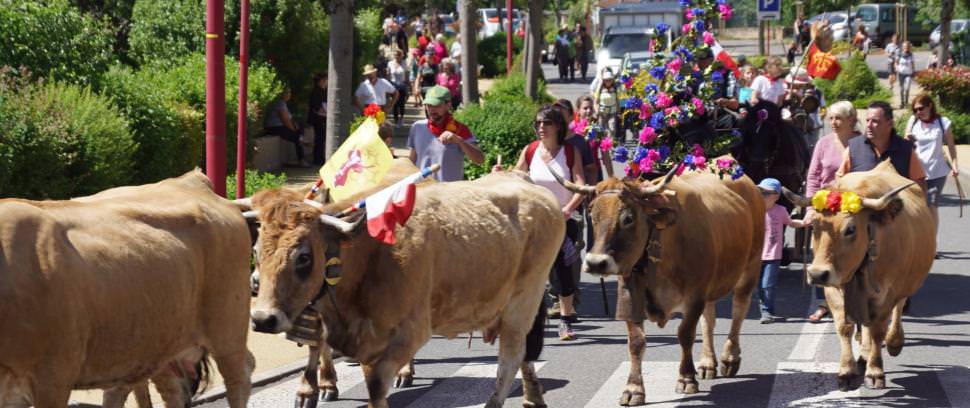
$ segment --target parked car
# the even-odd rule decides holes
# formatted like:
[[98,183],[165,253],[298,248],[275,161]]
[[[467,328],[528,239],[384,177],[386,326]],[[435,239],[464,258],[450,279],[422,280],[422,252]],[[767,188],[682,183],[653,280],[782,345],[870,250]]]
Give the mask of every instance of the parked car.
[[[487,38],[505,30],[502,26],[506,19],[506,9],[502,9],[502,15],[500,19],[498,8],[480,8],[478,11],[478,19],[479,27],[478,34],[479,38]],[[517,29],[521,21],[521,15],[518,9],[513,9],[513,30]]]
[[[875,44],[881,46],[886,43],[896,30],[896,3],[871,3],[869,4],[861,4],[855,8],[854,16],[859,18],[866,27],[868,34]],[[908,5],[908,25],[907,32],[908,40],[917,46],[929,40],[932,25],[924,26],[916,19],[916,8]],[[852,23],[852,33],[854,34],[856,24]]]
[[631,76],[637,76],[641,70],[646,68],[646,63],[652,58],[654,54],[648,51],[638,51],[634,52],[629,52],[624,55],[620,68],[620,73],[625,73]]
[[[954,35],[966,31],[970,25],[970,20],[966,19],[955,19],[951,21],[950,30],[952,39]],[[941,37],[941,25],[939,25],[930,33],[929,43],[930,49],[935,48],[940,45]]]
[[443,22],[444,32],[445,35],[451,37],[455,36],[457,32],[457,26],[455,18],[449,14],[439,14],[439,16]]
[[[624,55],[630,52],[646,51],[650,40],[654,34],[654,28],[641,26],[616,26],[608,28],[603,36],[599,50],[596,55],[596,66],[599,71],[609,66],[615,74],[619,74],[619,69],[621,65]],[[672,30],[667,30],[668,39]]]
[[836,11],[832,12],[827,12],[819,14],[808,19],[805,21],[810,25],[815,23],[816,21],[824,19],[828,20],[833,33],[833,37],[834,41],[847,41],[851,39],[850,30],[848,24],[849,19],[846,12],[842,11]]

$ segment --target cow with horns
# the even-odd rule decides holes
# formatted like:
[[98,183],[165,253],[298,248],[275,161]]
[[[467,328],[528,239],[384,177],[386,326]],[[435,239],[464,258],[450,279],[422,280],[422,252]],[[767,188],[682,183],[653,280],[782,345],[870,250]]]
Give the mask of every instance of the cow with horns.
[[676,392],[697,393],[698,386],[692,352],[698,321],[703,314],[703,348],[699,367],[702,380],[715,378],[718,367],[713,342],[716,301],[733,290],[732,326],[721,357],[721,375],[734,377],[740,366],[739,332],[758,278],[764,232],[765,204],[756,186],[746,176],[736,180],[722,180],[710,173],[688,173],[673,180],[676,168],[657,182],[609,179],[594,186],[578,186],[560,179],[560,183],[572,191],[596,197],[590,203],[594,243],[585,260],[584,271],[598,275],[619,275],[617,317],[627,323],[631,371],[620,401],[621,405],[642,405],[645,401],[641,365],[645,341],[643,320],[648,319],[663,327],[676,312],[684,315],[677,333],[682,353]]
[[[433,333],[451,337],[481,329],[486,341],[500,340],[498,380],[486,407],[502,407],[517,369],[521,367],[526,405],[543,406],[542,392],[532,364],[523,360],[527,354],[526,337],[536,331],[535,316],[540,307],[545,280],[562,243],[565,227],[559,206],[552,194],[520,174],[498,173],[473,181],[419,185],[413,211],[407,224],[396,228],[397,243],[388,245],[369,237],[358,214],[343,218],[332,215],[352,204],[347,202],[323,206],[291,190],[266,190],[252,197],[250,217],[256,217],[260,225],[256,251],[260,277],[260,289],[250,315],[255,330],[276,333],[289,330],[308,303],[317,298],[326,329],[328,345],[362,362],[371,407],[386,407],[389,382]],[[341,261],[340,282],[331,286],[327,282],[327,266],[334,258]]]
[[872,170],[847,174],[809,199],[785,190],[786,194],[795,205],[816,207],[817,213],[813,220],[813,246],[816,256],[807,270],[808,283],[825,287],[825,295],[833,314],[841,344],[840,368],[838,374],[838,385],[842,391],[848,390],[853,376],[857,374],[850,341],[856,324],[862,326],[860,339],[861,347],[859,361],[866,363],[865,384],[872,388],[885,388],[885,379],[881,349],[884,342],[889,355],[896,356],[901,352],[904,340],[901,316],[906,299],[918,290],[928,275],[934,259],[936,227],[922,191],[916,184],[897,174],[889,161],[885,161]]

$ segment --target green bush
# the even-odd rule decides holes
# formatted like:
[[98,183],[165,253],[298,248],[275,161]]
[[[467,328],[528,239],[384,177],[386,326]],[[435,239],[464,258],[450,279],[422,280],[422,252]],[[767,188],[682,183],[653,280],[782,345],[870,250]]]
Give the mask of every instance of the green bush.
[[137,0],[132,9],[132,21],[129,36],[129,56],[140,65],[154,61],[173,61],[185,55],[204,51],[205,45],[205,5],[203,0],[168,0],[164,1],[146,0]]
[[767,57],[762,55],[756,55],[747,57],[747,62],[756,68],[761,69],[764,68]]
[[37,199],[60,199],[93,193],[108,188],[129,183],[134,165],[130,159],[137,145],[131,138],[125,120],[107,98],[92,93],[89,89],[66,83],[29,83],[13,81],[4,73],[4,82],[0,87],[0,125],[4,130],[0,135],[0,195]]
[[368,8],[358,12],[354,19],[354,67],[353,69],[354,87],[363,80],[362,73],[363,66],[367,64],[375,64],[378,54],[378,50],[383,35],[380,9],[376,8]]
[[134,184],[144,184],[179,175],[201,164],[204,138],[201,123],[192,126],[191,121],[181,117],[187,110],[187,106],[180,107],[177,101],[166,97],[162,88],[144,75],[138,75],[127,67],[117,66],[107,72],[102,79],[101,95],[110,96],[128,121],[132,136],[138,147],[132,159],[137,164],[133,178]]
[[[525,96],[524,92],[525,88],[525,75],[518,72],[513,72],[512,74],[500,79],[496,80],[483,98],[491,102],[530,102]],[[537,103],[541,104],[554,102],[555,100],[546,90],[546,82],[539,80],[537,92],[539,96]]]
[[917,73],[915,80],[922,88],[940,102],[941,106],[951,110],[970,111],[970,68],[963,66],[959,66],[952,68],[946,68],[930,69]]
[[456,118],[470,128],[479,142],[486,159],[482,165],[476,165],[466,160],[465,167],[465,174],[470,179],[478,178],[490,172],[491,168],[497,161],[497,156],[501,154],[504,165],[514,165],[524,147],[536,137],[532,126],[538,106],[525,100],[521,100],[517,102],[507,101],[493,101],[485,98],[483,105],[467,105],[456,113]]
[[[245,189],[244,196],[251,197],[257,192],[266,189],[279,188],[286,184],[287,178],[284,172],[278,175],[271,173],[260,172],[252,169],[245,170]],[[226,177],[226,186],[227,196],[231,197],[235,197],[236,188],[236,175],[233,173]]]
[[[500,32],[492,36],[478,41],[478,58],[479,64],[483,66],[482,72],[482,76],[489,78],[506,74],[506,36],[504,32]],[[523,47],[522,40],[515,35],[513,38],[513,52],[518,53]]]
[[0,65],[7,65],[16,68],[23,66],[28,68],[34,76],[74,83],[93,83],[115,58],[112,52],[112,33],[104,23],[80,12],[65,0],[51,0],[47,1],[33,0],[18,1],[12,0],[0,0]]

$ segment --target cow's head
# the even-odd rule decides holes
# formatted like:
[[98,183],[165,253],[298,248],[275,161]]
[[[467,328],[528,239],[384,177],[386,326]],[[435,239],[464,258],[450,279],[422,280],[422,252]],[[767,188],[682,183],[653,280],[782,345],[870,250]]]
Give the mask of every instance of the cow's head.
[[326,271],[329,253],[333,258],[338,254],[340,243],[350,239],[363,231],[360,213],[345,219],[326,214],[324,206],[314,201],[303,199],[303,194],[294,190],[281,189],[260,191],[250,201],[252,209],[243,213],[250,222],[259,222],[258,238],[255,242],[253,252],[259,276],[259,292],[250,312],[253,329],[260,332],[279,333],[290,329],[293,321],[309,304],[317,298],[327,281]]
[[641,182],[612,178],[601,182],[596,186],[578,186],[556,176],[559,182],[570,191],[593,196],[590,206],[594,242],[591,250],[587,254],[583,268],[585,272],[596,275],[628,275],[644,253],[651,230],[655,228],[662,229],[673,224],[676,219],[675,203],[670,198],[675,192],[664,190],[675,173],[675,168],[661,180],[654,182]]
[[[903,201],[897,196],[915,183],[909,183],[897,187],[877,197],[866,197],[860,194],[856,208],[840,204],[850,196],[837,189],[823,190],[813,200],[784,189],[785,195],[796,205],[804,207],[816,207],[816,212],[812,220],[814,257],[812,264],[807,269],[807,280],[809,284],[827,286],[843,286],[854,278],[868,255],[875,256],[877,252],[877,232],[880,226],[890,223],[903,207]],[[878,291],[871,283],[868,268],[862,268],[865,275],[859,283]],[[831,200],[826,197],[832,195]]]

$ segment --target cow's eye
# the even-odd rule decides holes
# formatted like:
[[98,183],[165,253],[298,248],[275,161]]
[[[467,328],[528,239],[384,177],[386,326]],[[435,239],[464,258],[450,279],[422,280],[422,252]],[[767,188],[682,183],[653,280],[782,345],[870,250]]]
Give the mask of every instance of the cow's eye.
[[856,228],[854,224],[850,224],[845,228],[844,235],[845,236],[847,237],[852,236],[856,233]]
[[626,228],[628,228],[633,225],[635,220],[634,219],[633,215],[629,213],[622,213],[620,219],[621,227]]
[[300,254],[297,258],[296,262],[296,266],[299,267],[305,266],[310,263],[311,263],[312,259],[310,255],[308,254]]

